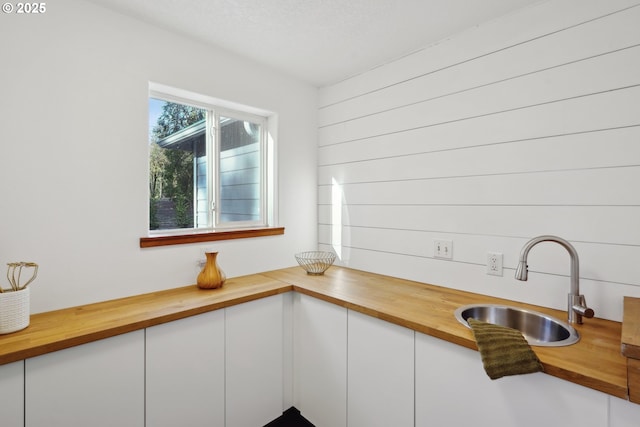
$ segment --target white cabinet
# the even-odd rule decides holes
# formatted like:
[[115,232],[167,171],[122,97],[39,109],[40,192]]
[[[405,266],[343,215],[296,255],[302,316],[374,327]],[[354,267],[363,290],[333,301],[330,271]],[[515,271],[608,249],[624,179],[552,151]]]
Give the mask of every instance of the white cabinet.
[[284,315],[286,309],[291,310],[291,295],[276,295],[270,297],[152,327],[142,330],[50,353],[21,362],[0,366],[0,397],[3,409],[0,413],[0,425],[36,427],[100,426],[138,427],[187,426],[240,427],[263,425],[279,417],[291,404],[291,385],[286,386],[288,397],[285,402],[285,376],[291,383],[292,367],[285,368],[285,361],[292,361],[284,355],[292,353],[292,341],[291,322],[291,315]]
[[264,425],[282,415],[284,387],[284,315],[286,295],[278,295],[148,328],[146,340],[147,427],[171,426],[186,426],[239,427]]
[[532,427],[572,424],[588,427],[632,427],[640,420],[640,406],[542,373],[509,377],[493,381],[486,376],[478,352],[305,295],[293,293],[277,295],[63,350],[0,366],[0,426],[53,427],[83,426],[100,427],[138,427],[189,426],[235,427],[262,426],[280,416],[283,410],[295,405],[316,427],[423,427],[443,425],[470,425],[479,426],[513,425]]
[[444,425],[471,425],[479,427],[509,426],[534,427],[544,426],[577,425],[588,427],[608,426],[608,395],[542,373],[505,377],[493,381],[486,375],[478,352],[416,332],[416,427]]
[[32,358],[25,361],[25,426],[30,427],[67,427],[72,426],[111,427],[142,427],[144,423],[144,331],[136,331]]
[[19,361],[0,366],[0,426],[24,426],[24,361]]
[[146,330],[146,427],[198,427],[202,426],[223,427],[225,418],[224,377],[225,373],[224,358],[224,341],[225,337],[224,310],[219,310],[151,327]]
[[304,417],[317,427],[347,427],[347,309],[306,295],[294,293],[294,381],[295,407],[300,410]]
[[408,427],[414,425],[414,331],[353,311],[348,311],[348,397],[348,427]]
[[610,396],[609,395],[610,407],[610,422],[609,427],[637,427],[640,419],[640,404],[633,403],[629,401]]
[[284,295],[276,295],[270,297],[226,308],[226,336],[225,340],[226,358],[226,427],[262,426],[283,414],[283,381],[284,323],[283,319]]

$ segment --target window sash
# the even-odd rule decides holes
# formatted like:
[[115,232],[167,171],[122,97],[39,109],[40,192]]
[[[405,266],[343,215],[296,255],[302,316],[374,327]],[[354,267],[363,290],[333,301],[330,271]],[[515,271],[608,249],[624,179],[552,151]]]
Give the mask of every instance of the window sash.
[[[184,228],[149,230],[149,236],[206,233],[218,230],[225,230],[262,227],[268,227],[273,215],[273,208],[270,208],[270,189],[275,188],[270,180],[274,173],[269,166],[269,156],[273,154],[269,133],[269,117],[223,107],[210,102],[195,100],[158,90],[150,89],[148,98],[154,98],[169,102],[200,108],[206,110],[206,144],[207,168],[207,220],[205,226],[200,227],[198,221],[197,191],[196,182],[194,182],[194,228]],[[258,214],[256,220],[225,220],[221,213],[226,203],[222,198],[222,175],[221,159],[222,155],[221,144],[221,117],[253,123],[259,125],[258,146],[259,153],[257,161],[258,173]],[[194,170],[194,180],[197,180],[196,174]]]
[[[213,228],[241,228],[267,225],[267,141],[267,119],[264,117],[220,108],[215,109],[216,132],[215,143],[215,174],[214,178],[215,194],[213,199],[215,202],[214,223]],[[233,119],[256,124],[259,126],[258,145],[259,156],[258,157],[258,174],[259,182],[258,195],[259,199],[258,206],[259,215],[257,220],[235,221],[226,221],[222,218],[223,210],[225,203],[222,198],[223,181],[222,174],[227,171],[222,165],[222,158],[221,117]]]

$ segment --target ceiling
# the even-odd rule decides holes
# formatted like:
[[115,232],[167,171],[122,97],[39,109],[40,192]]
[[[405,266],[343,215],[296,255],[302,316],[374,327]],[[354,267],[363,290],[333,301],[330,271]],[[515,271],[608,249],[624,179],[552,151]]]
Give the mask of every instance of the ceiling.
[[541,0],[86,0],[158,26],[205,42],[274,68],[315,86],[326,86],[391,61],[482,23]]

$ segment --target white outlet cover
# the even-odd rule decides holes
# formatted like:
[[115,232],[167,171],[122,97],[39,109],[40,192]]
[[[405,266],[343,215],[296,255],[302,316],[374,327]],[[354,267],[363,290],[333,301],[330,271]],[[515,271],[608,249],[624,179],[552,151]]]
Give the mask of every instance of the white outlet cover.
[[487,266],[486,274],[491,275],[499,276],[503,276],[503,254],[495,252],[487,252],[487,259],[486,268]]

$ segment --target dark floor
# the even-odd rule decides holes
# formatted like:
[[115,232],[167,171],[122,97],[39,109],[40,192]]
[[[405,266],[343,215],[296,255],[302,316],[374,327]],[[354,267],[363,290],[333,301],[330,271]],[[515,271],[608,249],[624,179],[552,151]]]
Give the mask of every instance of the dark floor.
[[309,421],[305,419],[295,407],[292,407],[284,411],[282,416],[266,425],[263,427],[315,427]]

